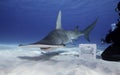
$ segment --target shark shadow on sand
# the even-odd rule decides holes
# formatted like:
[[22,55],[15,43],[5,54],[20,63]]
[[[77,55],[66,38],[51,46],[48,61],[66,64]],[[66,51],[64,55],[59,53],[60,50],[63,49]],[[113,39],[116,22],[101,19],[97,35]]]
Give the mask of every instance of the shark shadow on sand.
[[66,52],[64,51],[58,51],[56,52],[52,52],[42,53],[41,55],[37,56],[19,56],[18,58],[22,59],[25,60],[23,59],[27,60],[36,61],[41,61],[39,60],[45,61],[49,60],[53,57],[59,55],[60,55],[60,53]]

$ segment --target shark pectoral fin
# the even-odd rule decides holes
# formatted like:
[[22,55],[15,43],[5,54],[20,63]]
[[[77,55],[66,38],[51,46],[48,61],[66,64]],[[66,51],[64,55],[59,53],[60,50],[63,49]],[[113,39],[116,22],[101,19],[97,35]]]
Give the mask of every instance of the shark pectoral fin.
[[59,12],[56,23],[56,29],[62,29],[61,22],[61,18],[62,14],[60,10]]
[[84,29],[83,33],[85,37],[88,41],[90,41],[89,37],[89,33],[92,31],[95,26],[97,22],[98,18],[94,21],[94,22],[89,25],[86,29]]

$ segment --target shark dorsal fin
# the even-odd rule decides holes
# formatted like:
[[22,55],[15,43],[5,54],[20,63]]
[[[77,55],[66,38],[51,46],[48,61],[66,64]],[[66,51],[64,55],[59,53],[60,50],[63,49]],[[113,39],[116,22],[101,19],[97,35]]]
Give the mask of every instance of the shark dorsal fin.
[[62,14],[60,10],[59,12],[56,23],[56,29],[62,29],[61,22],[61,18]]

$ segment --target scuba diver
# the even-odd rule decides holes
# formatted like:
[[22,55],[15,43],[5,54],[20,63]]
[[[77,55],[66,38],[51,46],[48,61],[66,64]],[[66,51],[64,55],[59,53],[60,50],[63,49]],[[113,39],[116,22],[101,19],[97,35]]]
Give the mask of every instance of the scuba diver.
[[110,43],[111,45],[105,49],[105,50],[101,55],[101,56],[103,60],[114,61],[120,61],[120,19],[119,21],[120,17],[120,2],[119,2],[116,8],[117,11],[115,12],[118,12],[119,17],[118,22],[116,25],[116,27],[113,31],[111,30],[106,36],[104,40],[106,43]]

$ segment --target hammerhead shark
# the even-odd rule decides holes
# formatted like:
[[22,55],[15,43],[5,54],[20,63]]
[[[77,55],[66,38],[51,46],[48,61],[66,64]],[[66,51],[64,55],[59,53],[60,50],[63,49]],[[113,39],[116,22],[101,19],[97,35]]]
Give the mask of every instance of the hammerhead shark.
[[42,39],[41,40],[31,44],[27,45],[19,45],[22,46],[36,47],[40,47],[40,48],[45,50],[48,49],[60,47],[64,47],[66,44],[70,43],[74,40],[79,38],[81,36],[85,36],[85,38],[89,41],[90,41],[89,36],[90,32],[92,31],[95,26],[97,22],[97,19],[93,22],[87,27],[82,31],[79,31],[79,27],[77,26],[76,25],[75,29],[71,30],[66,30],[62,28],[61,18],[62,14],[60,10],[59,12],[56,23],[56,28],[50,32],[49,32],[47,36],[46,36]]

